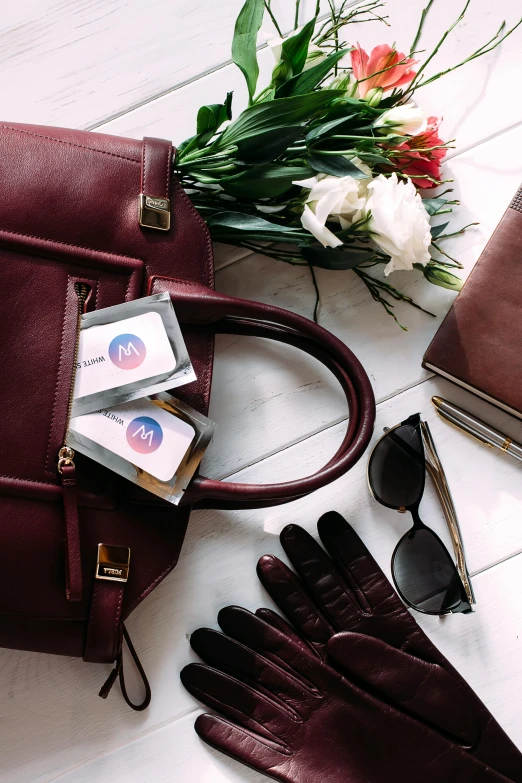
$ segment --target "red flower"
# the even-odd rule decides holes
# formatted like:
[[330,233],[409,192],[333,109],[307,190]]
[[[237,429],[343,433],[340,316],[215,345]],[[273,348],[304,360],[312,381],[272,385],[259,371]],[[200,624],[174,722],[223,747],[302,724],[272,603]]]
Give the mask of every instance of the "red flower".
[[370,90],[379,87],[386,91],[410,83],[417,73],[410,69],[417,61],[408,57],[386,44],[375,47],[369,54],[358,45],[350,52],[351,62],[354,77],[360,82],[357,87],[357,96],[363,99]]
[[409,176],[417,187],[424,188],[433,187],[440,180],[442,159],[446,156],[447,149],[443,146],[445,142],[439,137],[438,132],[440,121],[435,117],[429,117],[426,130],[418,135],[410,137],[408,141],[394,148],[400,151],[404,150],[404,155],[393,159],[396,169]]

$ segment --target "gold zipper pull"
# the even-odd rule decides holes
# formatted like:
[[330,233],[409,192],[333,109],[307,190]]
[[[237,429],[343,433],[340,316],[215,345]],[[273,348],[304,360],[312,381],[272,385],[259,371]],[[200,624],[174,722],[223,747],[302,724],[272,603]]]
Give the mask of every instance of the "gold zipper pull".
[[75,468],[74,460],[75,454],[74,450],[68,446],[62,446],[58,454],[58,470],[61,475],[63,473],[63,469],[65,465],[71,466]]
[[82,578],[77,493],[74,458],[76,452],[65,443],[69,427],[74,399],[74,395],[81,328],[81,321],[90,288],[87,284],[78,282],[74,286],[78,299],[78,307],[71,379],[64,435],[65,442],[58,452],[57,468],[62,477],[63,502],[66,533],[66,550],[65,554],[66,572],[66,596],[69,601],[80,601],[82,597]]

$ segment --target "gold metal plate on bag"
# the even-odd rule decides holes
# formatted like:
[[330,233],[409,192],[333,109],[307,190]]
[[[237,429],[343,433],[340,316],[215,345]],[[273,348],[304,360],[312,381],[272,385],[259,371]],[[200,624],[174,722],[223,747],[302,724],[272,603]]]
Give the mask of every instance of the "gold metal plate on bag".
[[149,196],[142,193],[139,197],[139,222],[141,226],[167,232],[170,228],[171,217],[170,212],[170,200],[166,198]]
[[95,576],[97,579],[121,582],[127,582],[129,573],[130,553],[130,549],[126,547],[107,545],[100,543],[98,546],[98,552]]

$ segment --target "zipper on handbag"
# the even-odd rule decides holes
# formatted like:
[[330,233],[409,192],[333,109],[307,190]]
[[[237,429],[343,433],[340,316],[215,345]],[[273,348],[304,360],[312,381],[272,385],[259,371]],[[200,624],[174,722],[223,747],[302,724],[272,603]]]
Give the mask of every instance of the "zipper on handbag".
[[[66,437],[69,427],[74,399],[74,393],[77,370],[77,362],[79,350],[79,345],[81,329],[81,321],[84,311],[87,298],[90,292],[90,287],[84,283],[78,282],[74,284],[74,288],[78,301],[78,306],[76,328],[76,333],[73,357],[72,372],[66,418],[65,431],[65,437]],[[75,455],[75,451],[64,442],[58,453],[58,471],[62,475],[64,466],[68,465],[75,469],[74,459]]]
[[66,444],[67,433],[69,428],[73,405],[82,316],[85,308],[85,304],[91,288],[86,283],[76,282],[74,288],[78,301],[76,328],[70,389],[66,416],[64,442],[58,453],[58,470],[62,478],[62,484],[65,530],[66,535],[65,544],[66,598],[71,601],[82,601],[82,569],[80,543],[77,492],[74,457],[76,452]]

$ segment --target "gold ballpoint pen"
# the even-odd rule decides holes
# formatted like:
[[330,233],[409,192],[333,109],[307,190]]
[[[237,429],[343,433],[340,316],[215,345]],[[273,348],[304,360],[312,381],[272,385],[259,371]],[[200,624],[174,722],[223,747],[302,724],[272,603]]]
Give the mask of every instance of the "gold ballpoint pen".
[[516,459],[522,462],[522,446],[518,443],[499,431],[455,405],[437,396],[433,396],[432,401],[438,413],[441,417],[488,446],[498,449],[510,455]]

